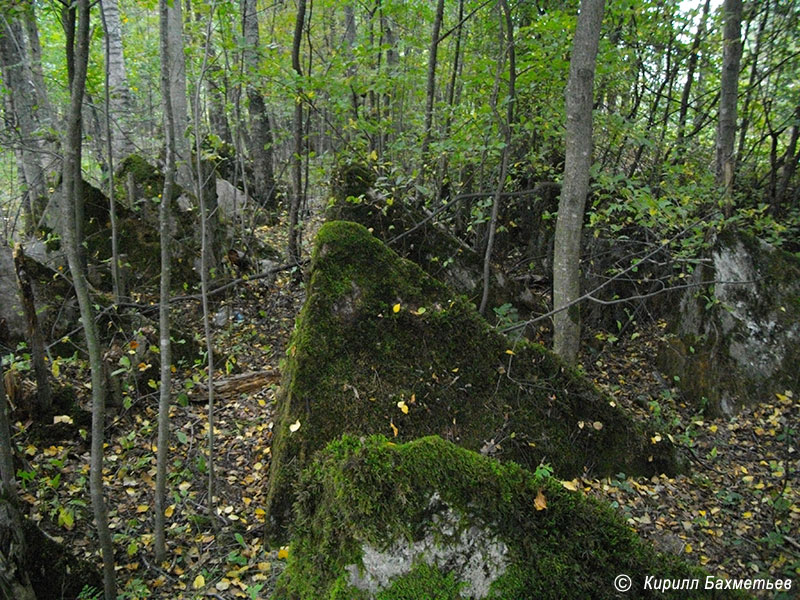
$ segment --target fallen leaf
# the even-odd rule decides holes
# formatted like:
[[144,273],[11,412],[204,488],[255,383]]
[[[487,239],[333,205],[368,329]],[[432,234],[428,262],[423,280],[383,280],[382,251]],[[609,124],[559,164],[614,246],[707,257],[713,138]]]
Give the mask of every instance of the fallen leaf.
[[390,426],[393,432],[394,437],[398,437],[397,436],[399,432],[398,428],[392,423],[394,422],[390,422]]
[[398,408],[405,414],[408,414],[410,408],[406,405],[405,401],[402,400],[397,403]]
[[299,419],[289,426],[290,432],[294,433],[295,432],[299,430],[301,426],[300,420]]
[[392,309],[394,313],[398,313],[401,309],[401,305],[399,302],[392,307]]
[[537,511],[545,510],[547,507],[547,503],[546,499],[541,490],[539,490],[536,497],[534,501],[534,505]]
[[578,491],[579,487],[578,484],[577,479],[574,479],[570,481],[561,481],[561,485],[565,488],[569,490],[574,492]]
[[193,588],[197,590],[203,588],[205,585],[205,581],[204,576],[201,574],[194,579],[193,584]]
[[287,559],[289,555],[289,553],[288,546],[284,546],[279,549],[279,550],[277,555],[278,559],[283,560]]

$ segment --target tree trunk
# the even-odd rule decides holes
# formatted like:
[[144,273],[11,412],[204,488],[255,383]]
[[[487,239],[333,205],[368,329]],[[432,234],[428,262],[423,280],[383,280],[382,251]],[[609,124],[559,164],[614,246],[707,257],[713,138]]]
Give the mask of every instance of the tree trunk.
[[[18,600],[36,600],[25,565],[25,538],[16,493],[16,485],[13,462],[13,451],[8,414],[8,404],[4,387],[0,380],[0,597]],[[0,373],[2,373],[2,356],[0,352]]]
[[9,91],[9,102],[13,110],[17,132],[16,144],[19,145],[22,170],[21,174],[26,186],[25,196],[26,214],[30,214],[30,221],[25,224],[27,233],[33,233],[42,210],[45,196],[45,179],[37,148],[36,132],[39,126],[37,115],[37,94],[31,83],[32,76],[26,69],[27,61],[24,52],[25,46],[22,27],[16,19],[1,17],[0,22],[0,65],[5,86]]
[[[500,126],[504,131],[504,145],[502,153],[500,174],[493,202],[483,266],[483,282],[482,297],[479,309],[480,314],[484,316],[487,307],[491,280],[491,259],[498,218],[500,204],[507,174],[510,149],[512,138],[512,125],[514,117],[516,74],[516,65],[514,39],[513,22],[507,0],[500,0],[505,20],[506,40],[501,39],[501,43],[506,46],[506,52],[501,53],[503,57],[508,53],[509,61],[509,83],[506,122]],[[501,37],[503,28],[501,25]]]
[[121,20],[119,11],[118,0],[102,0],[100,5],[107,46],[108,93],[110,98],[109,117],[113,126],[112,147],[114,163],[120,161],[132,153],[134,146],[131,139],[131,129],[129,125],[129,119],[131,115],[131,97],[126,74],[126,66],[123,52]]
[[688,112],[692,86],[699,56],[700,44],[705,36],[706,24],[710,8],[710,0],[706,0],[704,4],[701,19],[694,38],[690,53],[687,69],[686,79],[684,83],[679,110],[678,126],[676,146],[679,157],[683,155],[683,146]]
[[427,160],[432,134],[433,113],[435,94],[435,80],[437,61],[439,39],[443,17],[444,0],[438,0],[434,20],[428,59],[428,65],[426,87],[426,101],[423,140],[421,150],[420,174],[422,174]]
[[241,6],[244,43],[243,57],[246,71],[246,93],[248,99],[251,131],[249,136],[250,146],[249,150],[253,165],[255,189],[251,191],[253,197],[269,208],[274,208],[275,186],[273,167],[273,137],[265,102],[257,84],[261,79],[259,73],[259,51],[260,47],[256,0],[242,0]]
[[[293,129],[294,127],[294,150],[292,158],[292,172],[293,196],[290,211],[290,217],[288,251],[290,262],[299,263],[300,259],[299,236],[299,210],[303,203],[302,198],[303,193],[302,178],[303,128],[303,104],[301,100],[302,88],[296,91]],[[292,66],[298,78],[298,87],[303,74],[300,59],[300,49],[305,18],[306,0],[298,0],[298,7],[292,49]]]
[[191,165],[191,150],[187,132],[189,124],[188,103],[183,36],[183,20],[180,0],[176,0],[168,4],[168,26],[170,95],[175,131],[176,163],[178,184],[187,189],[192,189],[193,181]]
[[723,54],[716,149],[715,169],[717,185],[724,187],[726,216],[732,215],[732,192],[735,169],[734,145],[736,132],[737,110],[738,82],[742,49],[741,34],[742,0],[725,0],[723,5],[724,21]]
[[37,387],[36,413],[39,418],[45,418],[50,410],[52,405],[51,389],[49,382],[49,374],[45,361],[45,346],[38,320],[33,292],[29,276],[25,268],[25,256],[21,244],[16,244],[14,251],[14,258],[15,270],[20,293],[20,298],[26,322],[27,330]]
[[568,363],[574,363],[578,353],[580,337],[580,317],[578,305],[572,305],[580,295],[580,267],[581,233],[591,165],[593,85],[599,39],[603,16],[604,0],[582,0],[572,51],[566,95],[566,107],[565,166],[554,241],[553,302],[554,309],[564,309],[554,315],[554,351]]
[[159,313],[160,371],[157,456],[157,475],[155,497],[154,551],[156,563],[160,565],[166,558],[165,523],[165,507],[169,435],[169,410],[171,391],[171,354],[169,301],[171,277],[170,252],[170,204],[173,196],[176,171],[175,142],[175,127],[171,104],[167,99],[170,85],[170,76],[167,60],[169,52],[169,39],[168,4],[167,0],[160,0],[160,38],[162,103],[164,116],[165,144],[165,161],[164,180],[159,213],[159,224],[161,255],[160,296]]
[[91,301],[76,238],[76,215],[75,206],[82,191],[81,164],[81,150],[82,140],[81,117],[86,78],[89,49],[89,0],[77,0],[78,25],[75,38],[73,74],[63,149],[64,153],[62,185],[62,217],[64,221],[64,239],[69,266],[79,306],[90,360],[92,392],[92,417],[90,483],[90,493],[95,523],[103,557],[104,573],[104,589],[106,600],[115,600],[115,580],[113,546],[108,524],[102,479],[104,423],[104,373],[98,333]]

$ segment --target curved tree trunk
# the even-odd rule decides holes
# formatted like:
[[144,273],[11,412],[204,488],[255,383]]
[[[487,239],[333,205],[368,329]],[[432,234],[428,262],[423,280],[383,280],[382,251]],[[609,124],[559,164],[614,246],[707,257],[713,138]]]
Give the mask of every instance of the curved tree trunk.
[[580,335],[580,316],[577,304],[573,304],[580,296],[580,244],[586,197],[588,192],[592,147],[592,116],[594,75],[605,0],[582,0],[573,45],[566,95],[566,146],[564,174],[554,242],[553,309],[564,309],[554,315],[554,351],[568,363],[574,363],[578,354]]
[[66,252],[80,311],[90,361],[92,390],[92,416],[90,482],[90,493],[94,518],[103,557],[105,600],[114,600],[116,587],[112,538],[108,526],[107,511],[104,498],[102,474],[105,400],[104,393],[104,370],[93,306],[90,298],[83,264],[76,235],[76,206],[82,193],[81,162],[82,131],[81,120],[89,51],[89,29],[90,9],[88,0],[77,0],[78,23],[75,38],[73,73],[69,106],[66,123],[67,129],[63,145],[62,212]]

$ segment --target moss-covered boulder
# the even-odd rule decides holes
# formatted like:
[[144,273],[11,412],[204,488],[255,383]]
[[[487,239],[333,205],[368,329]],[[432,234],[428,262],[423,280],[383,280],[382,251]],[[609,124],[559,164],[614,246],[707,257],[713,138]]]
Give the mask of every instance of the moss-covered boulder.
[[350,222],[330,222],[321,227],[313,255],[308,294],[287,352],[283,385],[277,401],[267,506],[274,532],[278,537],[289,521],[293,497],[292,486],[314,452],[342,434],[387,434],[400,442],[436,434],[465,447],[535,468],[542,460],[551,464],[559,475],[569,478],[587,469],[598,474],[671,471],[671,451],[662,443],[654,445],[630,418],[594,388],[591,383],[541,346],[523,342],[513,343],[489,327],[470,303],[422,271],[415,263],[401,258],[361,226]]
[[[623,574],[632,578],[627,598],[667,597],[686,598],[719,597],[703,590],[703,573],[670,555],[659,554],[640,540],[609,506],[567,490],[556,480],[545,475],[538,476],[514,463],[501,463],[432,436],[396,446],[380,435],[361,440],[347,435],[318,454],[299,480],[294,531],[288,562],[273,597],[280,600],[323,599],[372,599],[387,600],[483,598],[514,599],[619,598],[614,579]],[[667,593],[645,588],[646,577],[674,580],[697,579],[701,590]]]
[[[421,208],[402,201],[379,194],[372,187],[375,182],[376,175],[367,165],[349,164],[338,168],[332,180],[331,189],[333,196],[326,212],[326,220],[343,220],[357,222],[368,228],[376,237],[389,244],[398,254],[415,262],[427,273],[444,282],[458,292],[475,301],[480,299],[482,292],[483,256],[451,233],[438,226]],[[521,304],[527,301],[522,289],[493,267],[491,272],[492,284],[490,288],[489,307],[495,307],[507,302]]]
[[685,293],[671,326],[672,335],[666,340],[659,357],[660,367],[673,376],[688,399],[712,414],[732,414],[741,406],[771,399],[787,390],[797,391],[799,382],[797,367],[800,362],[800,260],[790,254],[742,233],[726,231],[718,236],[712,248],[708,263],[695,272],[695,283],[717,281],[713,286],[691,288]]

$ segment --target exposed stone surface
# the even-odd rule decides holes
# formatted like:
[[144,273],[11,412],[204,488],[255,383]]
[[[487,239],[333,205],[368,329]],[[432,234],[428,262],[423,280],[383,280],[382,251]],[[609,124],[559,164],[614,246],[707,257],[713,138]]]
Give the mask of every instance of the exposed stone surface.
[[800,363],[800,260],[759,240],[727,231],[718,237],[710,254],[710,265],[696,271],[695,281],[718,281],[714,286],[686,291],[680,303],[680,313],[672,328],[674,335],[668,339],[660,357],[661,367],[671,375],[677,376],[680,387],[691,400],[715,413],[731,414],[741,405],[770,399],[773,395],[796,387],[800,381],[797,368]]

